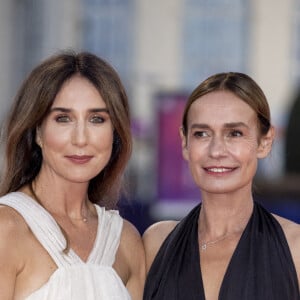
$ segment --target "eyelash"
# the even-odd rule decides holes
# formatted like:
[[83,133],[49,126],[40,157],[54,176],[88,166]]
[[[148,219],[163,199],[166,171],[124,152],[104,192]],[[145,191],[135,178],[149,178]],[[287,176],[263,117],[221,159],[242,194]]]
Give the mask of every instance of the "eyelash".
[[209,136],[207,132],[205,131],[195,131],[193,134],[194,137],[200,138]]
[[[105,118],[101,116],[97,115],[93,115],[95,116],[92,116],[90,120],[91,120],[92,123],[101,123],[105,122]],[[96,122],[92,121],[95,120],[96,120]]]
[[64,123],[68,122],[70,118],[69,117],[68,115],[59,115],[55,117],[55,121],[59,123]]
[[[206,131],[195,131],[194,133],[193,131],[193,136],[197,138],[203,138],[208,137],[211,135]],[[239,130],[233,129],[228,132],[228,136],[231,137],[236,138],[234,137],[239,137],[243,136],[243,132]]]
[[[99,115],[92,115],[89,119],[90,122],[93,123],[98,124],[103,123],[105,122],[105,118]],[[72,120],[71,119],[68,115],[59,115],[55,117],[55,121],[59,123],[66,123]]]

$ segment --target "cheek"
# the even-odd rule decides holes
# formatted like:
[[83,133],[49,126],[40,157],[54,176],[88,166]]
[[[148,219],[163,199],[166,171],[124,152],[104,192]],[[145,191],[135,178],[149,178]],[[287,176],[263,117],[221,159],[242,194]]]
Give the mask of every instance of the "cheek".
[[100,148],[104,148],[111,147],[112,149],[113,139],[113,131],[111,130],[105,130],[101,131],[94,131],[90,133],[90,141],[95,147]]
[[45,130],[42,135],[41,138],[43,149],[43,150],[52,149],[59,149],[63,147],[68,141],[69,140],[67,132],[65,131],[56,130],[55,132],[47,130]]
[[199,159],[201,159],[201,157],[203,157],[204,152],[200,150],[202,149],[197,148],[192,148],[188,149],[188,155],[190,160],[195,161]]
[[209,140],[201,140],[194,138],[190,138],[188,142],[187,147],[188,150],[192,156],[200,156],[206,154],[209,150],[210,143]]
[[248,141],[239,145],[232,145],[232,147],[230,147],[230,153],[239,160],[244,161],[248,161],[250,162],[256,160],[257,152],[257,142],[255,141]]
[[190,138],[188,142],[185,146],[185,151],[186,155],[185,155],[187,160],[195,160],[200,157],[202,152],[203,153],[199,148],[201,148],[202,147],[197,146]]

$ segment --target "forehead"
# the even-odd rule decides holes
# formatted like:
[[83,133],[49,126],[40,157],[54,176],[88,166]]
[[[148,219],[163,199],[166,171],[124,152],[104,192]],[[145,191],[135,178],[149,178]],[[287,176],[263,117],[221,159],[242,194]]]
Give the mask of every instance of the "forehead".
[[213,122],[215,124],[220,124],[236,122],[256,121],[256,114],[254,110],[245,102],[241,99],[232,93],[227,91],[215,91],[207,94],[201,97],[194,101],[190,108],[188,115],[188,122],[199,122],[209,124]]
[[75,75],[65,82],[57,94],[52,105],[53,106],[66,106],[70,107],[87,106],[95,107],[102,106],[100,107],[106,106],[104,101],[96,87],[86,78],[79,75]]

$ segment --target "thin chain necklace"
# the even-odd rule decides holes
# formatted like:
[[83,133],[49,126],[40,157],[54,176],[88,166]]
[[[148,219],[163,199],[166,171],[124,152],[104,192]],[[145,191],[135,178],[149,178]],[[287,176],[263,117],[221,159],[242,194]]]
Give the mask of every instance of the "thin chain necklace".
[[[35,191],[33,187],[33,182],[31,181],[29,185],[29,188],[31,193],[37,202],[43,207],[44,207],[39,197],[37,196]],[[71,217],[69,216],[70,219],[85,222],[83,223],[87,223],[88,221],[88,220],[87,216],[82,216],[81,218],[77,218]]]
[[214,240],[204,241],[203,240],[201,241],[200,233],[198,230],[198,241],[200,249],[200,251],[206,251],[208,246],[209,246],[213,245],[222,241],[230,236],[237,235],[241,235],[244,230],[246,225],[248,221],[248,218],[240,218],[239,222],[237,223],[241,224],[240,226],[236,228],[236,230],[228,232],[222,236]]
[[237,232],[230,232],[226,234],[219,238],[215,240],[212,240],[204,242],[200,242],[200,235],[198,234],[199,243],[200,243],[200,247],[201,251],[206,251],[207,247],[210,245],[216,244],[217,243],[225,239],[229,236],[234,234]]

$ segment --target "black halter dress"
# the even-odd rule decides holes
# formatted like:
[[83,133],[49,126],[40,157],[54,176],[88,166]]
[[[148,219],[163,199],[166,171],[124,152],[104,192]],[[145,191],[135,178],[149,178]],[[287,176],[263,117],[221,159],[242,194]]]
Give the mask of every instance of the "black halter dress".
[[[240,239],[227,268],[219,293],[219,300],[299,300],[300,296],[296,271],[285,236],[281,227],[275,218],[255,201],[252,215]],[[144,300],[205,300],[205,297],[201,273],[198,239],[198,217],[202,205],[198,205],[179,223],[166,239],[162,245],[151,267],[147,277],[144,293]]]

